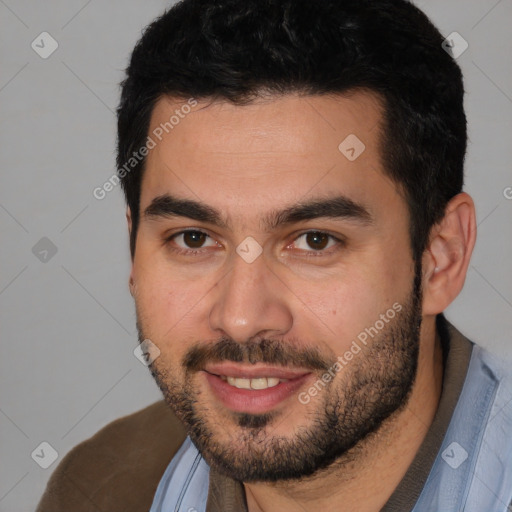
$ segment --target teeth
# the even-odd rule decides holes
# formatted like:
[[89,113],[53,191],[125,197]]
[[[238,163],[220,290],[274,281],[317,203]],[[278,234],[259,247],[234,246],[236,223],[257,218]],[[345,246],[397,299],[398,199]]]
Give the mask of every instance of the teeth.
[[251,379],[241,378],[227,377],[227,382],[231,385],[236,387],[240,389],[251,389]]
[[[251,379],[251,380],[250,384],[252,389],[265,389],[269,387],[274,387],[271,385],[273,382],[272,380],[270,384],[269,385],[268,378],[254,378],[256,379]],[[279,380],[280,379],[273,379],[278,381],[277,382],[278,384]],[[274,386],[277,384],[273,384]]]
[[229,384],[240,389],[249,389],[260,390],[265,389],[276,386],[280,382],[286,382],[288,379],[280,379],[272,377],[264,378],[266,377],[249,379],[245,378],[241,378],[229,377],[222,376],[222,380],[227,380],[228,384]]

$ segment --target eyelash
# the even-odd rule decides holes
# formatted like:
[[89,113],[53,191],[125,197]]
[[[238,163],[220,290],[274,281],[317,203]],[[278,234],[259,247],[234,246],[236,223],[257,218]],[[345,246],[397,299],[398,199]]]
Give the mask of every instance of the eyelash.
[[[287,247],[294,243],[303,236],[308,234],[315,233],[329,236],[329,241],[333,240],[336,244],[325,250],[303,250],[305,257],[319,257],[329,255],[345,246],[345,240],[342,238],[334,236],[327,232],[318,230],[308,230],[298,234]],[[185,256],[189,255],[196,256],[203,254],[208,248],[190,249],[186,249],[174,247],[170,243],[179,236],[188,233],[201,233],[208,237],[213,239],[208,233],[200,229],[186,229],[188,230],[183,230],[164,238],[164,243],[170,250],[176,254]]]

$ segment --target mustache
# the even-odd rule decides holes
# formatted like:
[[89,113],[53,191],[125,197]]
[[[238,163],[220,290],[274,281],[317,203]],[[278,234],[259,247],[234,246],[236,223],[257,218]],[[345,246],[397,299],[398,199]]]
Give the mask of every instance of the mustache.
[[201,371],[207,363],[228,361],[238,363],[264,363],[272,365],[299,367],[314,370],[327,371],[336,361],[335,357],[331,360],[322,356],[318,350],[306,348],[301,349],[293,347],[280,341],[268,339],[263,339],[259,341],[250,341],[243,343],[239,343],[229,338],[223,338],[212,344],[197,343],[188,350],[183,359],[183,365],[188,372]]

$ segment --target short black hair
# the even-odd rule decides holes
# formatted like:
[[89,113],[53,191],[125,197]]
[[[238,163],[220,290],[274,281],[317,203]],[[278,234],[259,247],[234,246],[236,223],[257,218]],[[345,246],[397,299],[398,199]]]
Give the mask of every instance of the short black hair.
[[380,129],[380,152],[384,171],[397,185],[406,200],[410,215],[410,233],[413,258],[417,261],[425,249],[431,229],[443,217],[447,202],[462,190],[464,161],[467,141],[466,120],[463,105],[464,88],[461,70],[454,60],[442,47],[443,37],[422,11],[406,0],[182,0],[149,25],[134,48],[122,87],[121,100],[118,109],[118,140],[117,165],[122,187],[132,216],[131,253],[133,258],[139,217],[141,184],[146,158],[140,158],[130,171],[126,173],[126,162],[146,144],[151,114],[155,104],[162,96],[168,95],[177,99],[222,100],[238,105],[249,103],[263,94],[279,95],[293,93],[308,95],[339,94],[368,89],[380,97],[384,115]]

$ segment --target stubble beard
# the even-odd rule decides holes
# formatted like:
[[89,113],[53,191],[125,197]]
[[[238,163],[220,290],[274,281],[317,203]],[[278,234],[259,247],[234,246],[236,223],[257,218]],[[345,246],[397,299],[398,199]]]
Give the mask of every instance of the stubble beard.
[[[417,266],[413,289],[401,310],[341,372],[342,380],[334,378],[319,394],[314,411],[308,410],[307,424],[291,426],[296,433],[293,438],[276,434],[275,429],[286,422],[286,415],[271,411],[265,414],[230,413],[229,423],[215,424],[213,408],[202,400],[202,394],[192,386],[192,380],[196,372],[187,370],[182,380],[163,366],[160,357],[150,365],[150,370],[166,401],[185,426],[192,440],[208,464],[230,478],[245,482],[272,482],[298,479],[312,475],[333,465],[351,462],[351,449],[378,429],[391,416],[401,411],[407,403],[417,374],[421,320],[421,269]],[[242,345],[224,338],[215,346],[196,345],[182,360],[181,374],[195,356],[206,358],[211,355],[217,359],[238,361],[245,360],[253,362],[257,360],[272,364],[292,358],[294,362],[310,361],[320,379],[323,372],[319,368],[328,364],[327,359],[319,352],[302,353],[282,343],[263,340]],[[138,316],[139,340],[146,339]],[[297,400],[298,407],[306,407]]]

